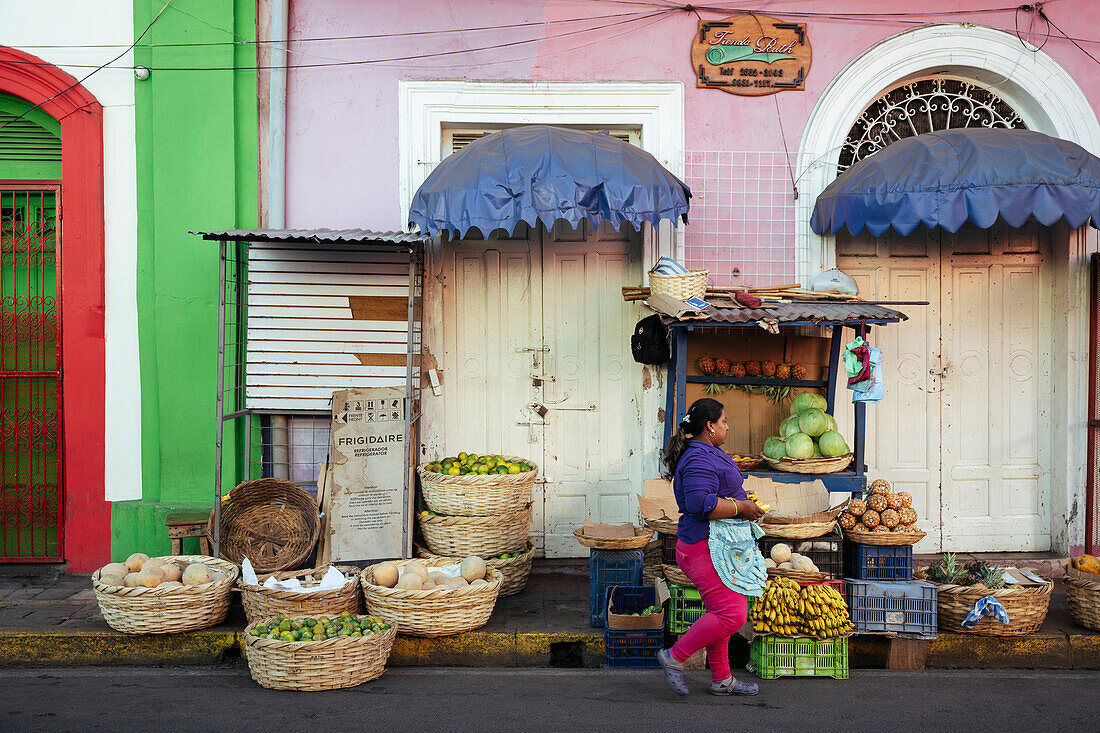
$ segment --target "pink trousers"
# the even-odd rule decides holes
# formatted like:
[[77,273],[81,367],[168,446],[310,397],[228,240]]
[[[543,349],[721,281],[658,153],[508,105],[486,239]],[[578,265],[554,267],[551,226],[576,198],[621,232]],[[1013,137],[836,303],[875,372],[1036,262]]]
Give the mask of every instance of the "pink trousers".
[[712,564],[707,540],[689,544],[679,540],[676,552],[678,565],[692,581],[700,592],[706,613],[695,622],[670,650],[672,657],[681,662],[687,661],[698,650],[705,646],[714,681],[721,681],[731,677],[728,656],[729,638],[739,631],[746,621],[748,611],[747,598],[727,587],[721,580]]

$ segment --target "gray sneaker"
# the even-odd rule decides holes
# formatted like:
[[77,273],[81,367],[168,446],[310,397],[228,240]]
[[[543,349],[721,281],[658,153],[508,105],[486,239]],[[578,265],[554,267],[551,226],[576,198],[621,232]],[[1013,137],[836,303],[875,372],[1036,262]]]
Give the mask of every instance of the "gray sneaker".
[[683,663],[676,661],[671,655],[669,650],[661,649],[657,655],[657,659],[665,674],[666,680],[673,691],[680,695],[687,695],[689,691],[684,680],[684,667]]
[[758,684],[751,682],[740,682],[733,676],[720,682],[712,682],[710,686],[710,693],[717,696],[734,695],[749,696],[758,694],[759,690]]

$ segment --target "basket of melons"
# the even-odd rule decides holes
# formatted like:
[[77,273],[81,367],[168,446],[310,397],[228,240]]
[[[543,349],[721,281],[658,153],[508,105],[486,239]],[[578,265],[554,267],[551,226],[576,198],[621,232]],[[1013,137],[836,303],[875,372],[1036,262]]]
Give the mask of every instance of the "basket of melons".
[[[526,586],[532,566],[535,549],[532,543],[528,541],[527,545],[520,550],[484,558],[486,566],[500,571],[503,575],[503,583],[497,596],[501,597],[513,595],[522,591]],[[417,553],[420,558],[431,560],[448,560],[452,563],[460,563],[462,558],[446,558],[432,553],[428,550],[418,546]]]
[[421,484],[421,493],[429,509],[439,514],[454,516],[492,516],[520,511],[531,502],[531,495],[538,468],[533,461],[513,456],[461,452],[454,456],[423,464],[417,469]]
[[378,617],[357,615],[344,611],[335,616],[293,617],[283,615],[251,622],[245,629],[245,651],[252,678],[265,688],[286,690],[315,691],[352,687],[379,677],[385,670],[397,630],[396,624]]
[[111,628],[124,633],[145,634],[173,633],[201,629],[216,625],[226,618],[230,604],[230,592],[239,573],[238,567],[228,561],[201,555],[149,557],[143,553],[134,553],[123,563],[110,563],[92,574],[92,583],[103,618]]

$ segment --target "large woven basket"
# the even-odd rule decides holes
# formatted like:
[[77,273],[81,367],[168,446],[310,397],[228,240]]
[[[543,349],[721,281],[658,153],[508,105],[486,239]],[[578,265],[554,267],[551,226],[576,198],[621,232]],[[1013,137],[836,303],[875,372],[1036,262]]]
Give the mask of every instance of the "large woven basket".
[[766,536],[790,539],[808,539],[820,537],[833,531],[836,525],[836,520],[824,522],[808,522],[793,524],[775,524],[761,523],[760,526]]
[[777,470],[807,474],[826,474],[840,471],[847,467],[853,460],[853,454],[849,453],[843,456],[828,458],[795,459],[787,458],[776,460],[765,456],[764,460],[771,466]]
[[847,541],[865,545],[886,546],[902,546],[915,544],[925,537],[926,533],[922,531],[912,532],[893,532],[853,531],[845,530],[844,535]]
[[682,301],[695,297],[704,298],[706,294],[709,269],[690,269],[686,274],[662,274],[651,272],[649,274],[650,294],[662,293]]
[[[992,590],[982,587],[934,583],[937,587],[938,623],[941,629],[984,636],[1021,636],[1035,632],[1041,627],[1047,613],[1054,583],[1048,582],[1045,586],[1040,586]],[[1003,605],[1011,622],[1006,625],[990,616],[984,616],[973,628],[965,629],[961,624],[977,602],[986,596],[993,596]],[[927,571],[922,569],[915,574],[918,579],[927,580]]]
[[335,566],[350,579],[343,587],[337,589],[299,592],[278,590],[265,587],[261,584],[271,575],[280,580],[313,576],[317,581],[326,573],[328,565],[313,569],[280,572],[258,577],[260,584],[246,584],[243,580],[237,581],[242,593],[242,603],[249,623],[262,619],[275,617],[281,614],[288,616],[336,616],[345,611],[355,614],[360,611],[359,568],[351,566]]
[[663,577],[662,562],[663,551],[662,548],[663,543],[661,539],[654,539],[643,548],[642,585],[649,586],[658,578]]
[[[228,500],[222,506],[220,532],[221,556],[239,565],[246,556],[259,574],[296,568],[303,564],[312,552],[319,535],[319,521],[317,504],[313,497],[296,483],[278,478],[263,478],[243,482],[230,491]],[[207,533],[212,542],[214,535],[214,515],[211,511]]]
[[252,678],[265,688],[285,690],[314,691],[348,688],[377,678],[383,674],[398,628],[392,624],[389,629],[362,637],[346,637],[309,641],[283,641],[252,636],[251,631],[259,621],[252,621],[245,630],[245,651]]
[[531,503],[532,490],[538,471],[538,466],[531,461],[518,457],[506,457],[510,462],[522,461],[532,466],[533,470],[516,474],[469,474],[456,476],[427,471],[423,465],[417,469],[421,484],[421,494],[430,510],[441,514],[451,516],[492,516],[521,511]]
[[663,516],[659,518],[644,518],[645,524],[658,532],[665,534],[676,534],[678,527],[678,519],[672,519]]
[[695,585],[690,579],[677,565],[671,564],[665,564],[662,566],[663,574],[668,582],[684,587],[695,587]]
[[[502,597],[516,594],[525,589],[531,571],[535,549],[532,543],[523,555],[511,558],[501,558],[497,557],[485,558],[486,566],[500,571],[503,576],[503,583],[497,596]],[[465,558],[457,557],[445,557],[436,555],[418,545],[417,554],[422,558],[430,560],[445,560],[447,564],[459,563]]]
[[823,572],[809,572],[779,568],[767,568],[767,574],[769,578],[780,577],[784,577],[795,581],[799,583],[820,583],[828,579],[828,574]]
[[528,504],[525,508],[516,512],[486,517],[417,515],[425,541],[432,553],[445,557],[490,556],[519,551],[525,547],[530,533],[532,505]]
[[126,587],[107,585],[99,581],[100,570],[92,574],[92,583],[103,618],[111,628],[124,633],[143,634],[173,633],[201,629],[216,625],[226,618],[230,604],[230,593],[240,570],[234,565],[224,560],[200,555],[163,557],[167,562],[201,563],[226,574],[228,578],[206,584],[167,588]]
[[1067,572],[1063,579],[1066,587],[1066,593],[1067,603],[1071,617],[1075,623],[1087,628],[1100,631],[1100,576],[1095,576],[1097,581],[1087,580],[1081,577],[1085,573],[1079,573],[1072,575]]
[[636,535],[632,538],[597,538],[584,535],[583,528],[574,529],[574,535],[583,546],[593,549],[610,550],[624,550],[644,548],[654,538],[654,530],[635,526],[634,531]]
[[[489,621],[503,581],[503,574],[497,569],[486,567],[487,585],[444,590],[406,590],[375,585],[373,581],[374,565],[362,570],[361,580],[367,613],[397,622],[402,634],[423,637],[438,637],[461,633],[479,628]],[[451,560],[423,560],[428,567],[437,567],[452,564]],[[400,567],[411,561],[406,560],[395,562]]]

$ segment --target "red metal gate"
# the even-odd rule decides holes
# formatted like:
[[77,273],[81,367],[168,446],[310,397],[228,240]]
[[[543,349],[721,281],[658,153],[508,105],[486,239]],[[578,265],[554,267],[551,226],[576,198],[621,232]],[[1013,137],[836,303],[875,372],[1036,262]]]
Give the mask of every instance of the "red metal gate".
[[61,350],[60,295],[61,267],[59,243],[60,185],[22,182],[0,182],[0,562],[57,561],[63,558],[61,414]]

